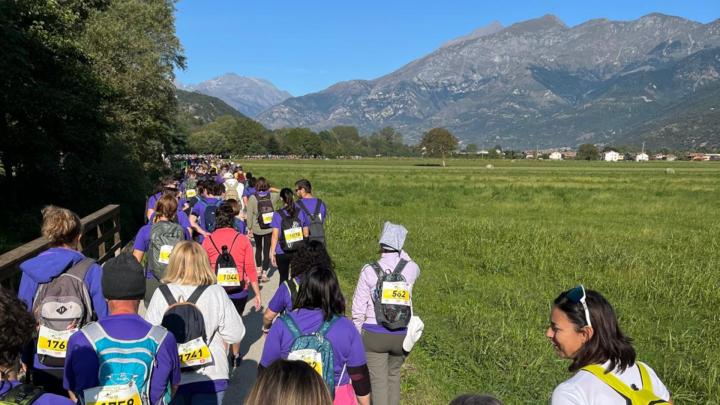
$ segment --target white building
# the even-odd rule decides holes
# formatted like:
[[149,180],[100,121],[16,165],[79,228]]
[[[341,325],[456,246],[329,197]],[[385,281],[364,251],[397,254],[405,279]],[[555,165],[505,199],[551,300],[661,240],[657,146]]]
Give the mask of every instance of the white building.
[[609,151],[604,153],[604,160],[607,161],[617,162],[620,158],[620,154],[618,152],[614,151]]
[[562,160],[562,155],[560,152],[556,151],[549,154],[549,159],[552,160]]
[[639,162],[644,161],[649,161],[649,157],[645,152],[638,154],[635,157],[635,161]]

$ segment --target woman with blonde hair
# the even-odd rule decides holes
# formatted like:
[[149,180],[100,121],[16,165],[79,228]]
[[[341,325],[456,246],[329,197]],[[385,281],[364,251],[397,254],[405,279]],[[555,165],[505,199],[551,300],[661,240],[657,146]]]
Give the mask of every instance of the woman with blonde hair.
[[[182,375],[180,386],[172,402],[174,404],[201,404],[214,403],[221,404],[229,381],[228,345],[239,343],[245,334],[245,326],[223,287],[216,284],[216,276],[211,268],[207,254],[199,244],[191,241],[184,241],[177,244],[171,253],[169,263],[162,279],[163,285],[155,291],[146,313],[146,318],[151,324],[167,326],[174,333],[178,342],[178,351],[181,357]],[[184,310],[195,317],[182,317],[180,324],[182,334],[172,329],[179,324],[171,318]],[[202,358],[196,359],[192,356],[183,357],[184,352],[192,353],[197,350],[202,350]],[[185,336],[199,327],[203,330],[202,337]],[[193,321],[201,323],[196,325]]]
[[[43,220],[41,230],[42,236],[49,242],[49,248],[35,257],[23,262],[20,266],[22,273],[18,296],[33,314],[40,327],[39,334],[45,337],[44,342],[49,342],[48,337],[67,341],[70,334],[92,320],[105,318],[108,314],[107,304],[103,296],[101,283],[102,275],[102,268],[92,260],[85,257],[79,250],[79,246],[82,233],[82,225],[79,216],[70,210],[55,206],[47,206],[42,211]],[[46,392],[67,395],[63,387],[63,368],[66,352],[39,345],[37,336],[33,345],[28,345],[22,359],[34,359],[27,366],[35,384],[43,387]],[[58,290],[60,284],[75,283],[71,280],[83,280],[75,286],[77,291],[84,291],[78,296],[72,297],[52,295]],[[48,308],[63,303],[69,308],[57,317],[50,319],[44,317]],[[72,277],[61,277],[64,273]]]
[[250,393],[245,405],[329,405],[333,403],[326,385],[320,375],[309,365],[302,361],[277,360],[261,373]]

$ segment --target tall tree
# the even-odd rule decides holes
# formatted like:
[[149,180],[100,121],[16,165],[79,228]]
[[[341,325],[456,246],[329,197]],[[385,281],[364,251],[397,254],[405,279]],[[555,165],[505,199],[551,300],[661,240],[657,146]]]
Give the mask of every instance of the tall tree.
[[428,156],[437,157],[441,157],[443,166],[444,168],[446,166],[445,157],[457,148],[459,140],[445,128],[434,128],[425,133],[420,143],[420,148],[423,149]]
[[599,160],[599,152],[596,146],[592,144],[583,144],[579,146],[578,151],[576,158],[578,160]]

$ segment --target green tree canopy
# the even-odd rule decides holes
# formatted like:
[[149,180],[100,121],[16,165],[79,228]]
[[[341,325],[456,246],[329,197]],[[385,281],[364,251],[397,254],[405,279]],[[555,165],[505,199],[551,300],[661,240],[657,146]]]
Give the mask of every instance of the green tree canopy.
[[598,160],[600,156],[598,150],[596,146],[592,144],[583,144],[579,146],[578,151],[576,157],[577,160]]
[[435,157],[442,157],[443,166],[445,166],[445,156],[455,150],[458,144],[458,139],[445,128],[434,128],[425,133],[420,143],[420,147],[428,156]]

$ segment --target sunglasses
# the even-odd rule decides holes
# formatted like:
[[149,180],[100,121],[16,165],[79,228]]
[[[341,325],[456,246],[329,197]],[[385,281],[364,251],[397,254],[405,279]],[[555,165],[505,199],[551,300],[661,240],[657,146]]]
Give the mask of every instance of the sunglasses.
[[582,284],[568,291],[566,295],[568,299],[574,303],[581,303],[583,307],[585,315],[585,319],[588,326],[592,327],[589,311],[586,301],[586,292]]

